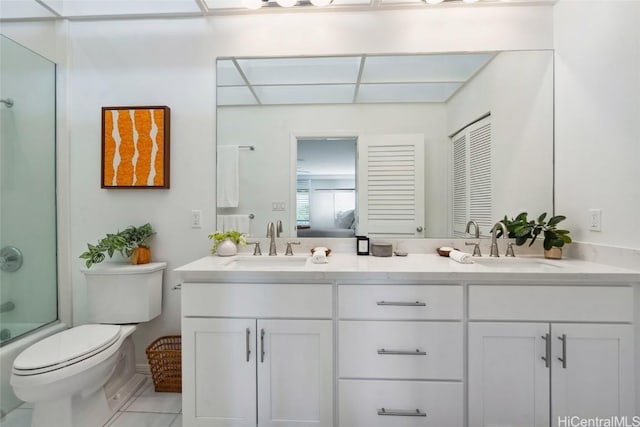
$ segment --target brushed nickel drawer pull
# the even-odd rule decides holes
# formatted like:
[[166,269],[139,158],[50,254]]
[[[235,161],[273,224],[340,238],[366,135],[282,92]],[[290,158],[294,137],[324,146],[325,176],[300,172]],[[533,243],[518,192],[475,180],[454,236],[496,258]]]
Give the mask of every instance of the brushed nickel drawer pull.
[[421,417],[426,417],[427,415],[426,413],[419,410],[420,409],[410,410],[404,410],[388,409],[382,408],[377,410],[377,414],[380,416],[398,416]]
[[541,337],[545,342],[545,355],[540,358],[545,361],[545,367],[548,368],[550,367],[551,359],[551,349],[550,334],[548,333]]
[[558,339],[562,341],[562,358],[558,357],[557,359],[562,362],[562,366],[565,370],[567,366],[567,349],[566,347],[567,343],[567,339],[566,334],[562,334],[564,335],[558,337]]
[[250,347],[250,328],[246,328],[246,362],[249,362],[250,360],[250,356],[251,352]]
[[379,301],[378,300],[377,305],[382,306],[426,306],[426,303],[424,302],[417,301],[413,302],[393,301]]
[[383,348],[383,349],[376,350],[379,355],[427,355],[427,353],[418,349],[414,351],[392,350],[387,350]]

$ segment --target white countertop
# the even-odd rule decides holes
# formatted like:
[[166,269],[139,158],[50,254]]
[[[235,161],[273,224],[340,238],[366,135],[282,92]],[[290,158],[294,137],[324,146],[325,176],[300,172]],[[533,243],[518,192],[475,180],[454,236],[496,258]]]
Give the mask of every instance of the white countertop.
[[[474,260],[474,264],[462,264],[436,254],[410,254],[406,257],[377,257],[333,252],[328,258],[328,264],[312,264],[310,257],[299,257],[289,264],[281,254],[274,261],[279,265],[269,265],[272,261],[264,254],[260,260],[246,260],[253,255],[243,254],[231,257],[207,256],[175,269],[185,282],[298,282],[347,282],[354,281],[366,283],[416,282],[423,283],[548,283],[607,284],[640,283],[640,271],[625,269],[573,259],[549,260],[539,257],[494,258],[484,257]],[[248,263],[240,265],[243,260],[235,261],[243,257]]]

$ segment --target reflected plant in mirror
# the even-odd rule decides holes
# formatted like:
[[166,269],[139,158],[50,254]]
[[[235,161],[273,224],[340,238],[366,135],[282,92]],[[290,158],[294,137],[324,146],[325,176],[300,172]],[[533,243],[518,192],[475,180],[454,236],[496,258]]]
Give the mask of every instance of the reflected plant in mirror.
[[[223,216],[256,214],[249,235],[260,235],[268,222],[283,221],[283,237],[344,234],[395,238],[418,237],[466,237],[465,224],[474,219],[480,226],[481,236],[487,236],[493,220],[504,212],[528,210],[553,211],[553,52],[546,50],[406,55],[361,55],[293,58],[220,58],[217,62],[217,147],[255,145],[256,151],[239,151],[237,170],[230,176],[237,176],[238,204],[232,207],[218,207],[219,230]],[[339,139],[353,141],[356,167],[353,182],[333,182],[312,191],[312,172],[306,165],[312,158],[337,167],[346,157],[333,141]],[[317,154],[305,155],[305,142],[316,144]],[[312,197],[317,197],[325,211],[313,209]],[[534,168],[523,168],[533,157],[537,160]],[[521,182],[528,182],[528,192],[519,191]],[[227,177],[218,176],[219,182],[229,182]]]

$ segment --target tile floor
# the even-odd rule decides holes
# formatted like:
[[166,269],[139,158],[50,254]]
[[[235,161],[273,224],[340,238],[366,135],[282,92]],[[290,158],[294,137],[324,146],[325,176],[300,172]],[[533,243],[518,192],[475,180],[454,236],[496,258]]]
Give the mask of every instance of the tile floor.
[[[181,393],[155,393],[152,381],[149,377],[144,385],[103,427],[182,427],[181,398]],[[0,421],[0,427],[30,427],[32,409],[26,404],[9,413],[5,418]],[[66,427],[64,426],[50,426],[54,427]]]

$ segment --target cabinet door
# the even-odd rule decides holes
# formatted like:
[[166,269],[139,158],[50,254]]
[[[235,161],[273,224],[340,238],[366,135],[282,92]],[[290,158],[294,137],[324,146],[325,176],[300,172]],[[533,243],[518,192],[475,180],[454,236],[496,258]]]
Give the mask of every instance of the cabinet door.
[[332,320],[258,320],[258,350],[257,354],[258,374],[258,426],[263,427],[285,427],[304,426],[333,427],[333,367]]
[[549,426],[549,403],[550,371],[542,358],[546,356],[546,342],[549,329],[549,324],[521,323],[469,323],[468,343],[469,427],[498,426],[538,427]]
[[552,370],[552,425],[557,426],[565,417],[578,416],[582,418],[608,418],[614,416],[632,416],[634,411],[633,356],[633,325],[556,324],[552,324],[553,359]]
[[198,427],[202,426],[213,427],[256,427],[256,321],[252,319],[229,319],[183,318],[182,330],[183,334],[183,422],[185,426]]

